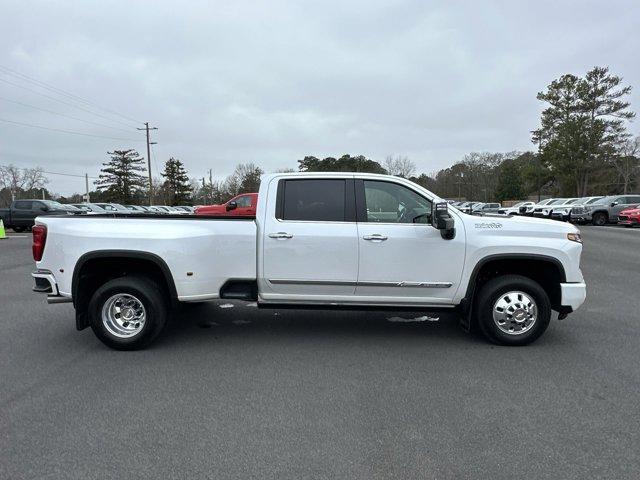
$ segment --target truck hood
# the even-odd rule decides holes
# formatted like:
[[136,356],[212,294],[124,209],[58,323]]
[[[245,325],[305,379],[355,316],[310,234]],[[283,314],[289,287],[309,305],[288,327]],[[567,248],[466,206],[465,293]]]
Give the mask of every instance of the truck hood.
[[533,217],[517,216],[491,215],[486,215],[478,216],[461,214],[466,228],[472,231],[478,231],[487,230],[509,232],[518,232],[522,234],[528,233],[532,236],[553,236],[557,235],[565,237],[567,233],[579,233],[579,229],[571,224],[554,220]]

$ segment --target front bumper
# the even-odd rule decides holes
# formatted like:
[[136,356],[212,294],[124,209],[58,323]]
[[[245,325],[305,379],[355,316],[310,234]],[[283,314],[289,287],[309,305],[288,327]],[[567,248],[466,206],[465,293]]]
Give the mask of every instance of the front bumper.
[[589,223],[592,221],[592,217],[590,213],[574,214],[573,212],[570,216],[570,221],[576,223]]
[[574,311],[580,307],[584,302],[586,298],[586,284],[583,282],[579,283],[561,283],[561,307],[567,307],[566,310]]

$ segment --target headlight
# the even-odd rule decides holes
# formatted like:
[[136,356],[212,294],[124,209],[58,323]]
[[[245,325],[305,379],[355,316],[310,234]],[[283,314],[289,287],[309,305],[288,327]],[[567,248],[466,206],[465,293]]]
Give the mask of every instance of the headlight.
[[578,243],[583,243],[581,236],[581,234],[577,233],[568,233],[567,235],[567,239]]

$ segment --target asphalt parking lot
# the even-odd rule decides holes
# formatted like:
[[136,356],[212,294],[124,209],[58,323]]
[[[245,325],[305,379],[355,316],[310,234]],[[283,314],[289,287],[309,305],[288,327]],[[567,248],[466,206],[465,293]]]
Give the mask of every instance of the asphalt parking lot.
[[405,321],[421,315],[361,312],[268,311],[241,304],[213,304],[181,311],[164,336],[147,351],[115,352],[102,345],[89,329],[77,333],[70,304],[47,306],[43,297],[32,292],[30,237],[14,237],[0,242],[0,479],[45,478],[293,478],[508,478],[638,478],[640,466],[640,229],[582,227],[585,243],[582,266],[589,290],[585,305],[565,321],[553,321],[546,334],[534,345],[519,348],[497,347],[460,330],[453,319],[441,318],[437,321]]

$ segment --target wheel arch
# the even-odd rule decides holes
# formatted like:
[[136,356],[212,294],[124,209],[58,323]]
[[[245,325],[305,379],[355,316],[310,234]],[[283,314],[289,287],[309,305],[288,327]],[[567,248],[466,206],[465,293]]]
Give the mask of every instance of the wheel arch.
[[519,254],[495,254],[484,257],[477,262],[470,276],[465,295],[461,302],[462,310],[461,322],[464,328],[469,330],[472,326],[474,303],[477,294],[482,285],[491,279],[501,275],[516,274],[529,278],[539,283],[549,297],[553,310],[559,310],[561,297],[560,284],[566,282],[566,273],[563,265],[560,260],[552,256],[540,254]]
[[99,286],[112,279],[133,273],[146,275],[156,280],[169,296],[172,302],[177,300],[177,292],[174,280],[170,269],[164,260],[157,255],[150,252],[127,250],[101,250],[84,253],[78,260],[74,268],[71,287],[73,303],[76,310],[76,329],[81,330],[88,326],[87,312],[91,295]]

